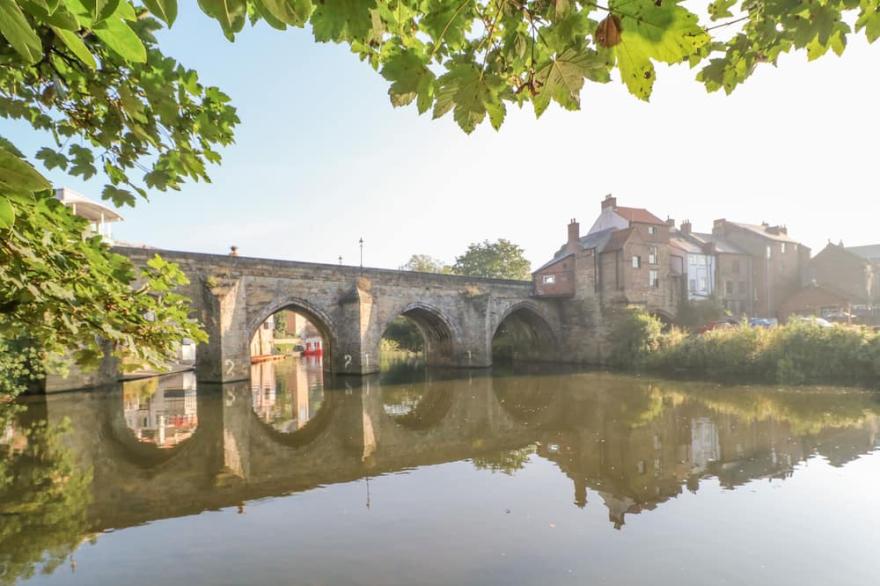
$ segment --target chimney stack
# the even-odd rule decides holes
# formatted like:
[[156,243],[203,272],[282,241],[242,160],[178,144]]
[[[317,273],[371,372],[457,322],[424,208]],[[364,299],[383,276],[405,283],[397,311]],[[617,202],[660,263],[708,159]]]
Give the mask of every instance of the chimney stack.
[[580,226],[576,219],[572,218],[568,226],[568,237],[566,245],[566,249],[568,253],[574,253],[579,249],[580,243]]
[[674,229],[676,226],[676,222],[674,218],[668,217],[667,218],[666,223],[669,228]]
[[580,238],[580,227],[578,223],[575,218],[572,218],[568,226],[568,244],[579,242]]
[[692,231],[692,225],[690,220],[686,220],[681,223],[680,232],[684,235],[689,236]]
[[617,208],[617,202],[616,198],[611,195],[613,194],[608,194],[601,203],[601,209],[604,210],[608,208],[613,210]]

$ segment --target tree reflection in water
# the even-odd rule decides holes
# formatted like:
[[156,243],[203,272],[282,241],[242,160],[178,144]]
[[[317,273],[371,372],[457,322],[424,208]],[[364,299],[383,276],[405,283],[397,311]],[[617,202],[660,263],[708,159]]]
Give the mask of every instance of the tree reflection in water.
[[1,584],[12,584],[32,576],[36,572],[50,573],[66,561],[80,544],[89,537],[87,511],[91,498],[91,469],[76,465],[74,453],[63,444],[63,434],[71,428],[69,420],[55,425],[45,420],[31,419],[14,405],[0,403],[0,422],[3,432],[0,438],[0,578]]

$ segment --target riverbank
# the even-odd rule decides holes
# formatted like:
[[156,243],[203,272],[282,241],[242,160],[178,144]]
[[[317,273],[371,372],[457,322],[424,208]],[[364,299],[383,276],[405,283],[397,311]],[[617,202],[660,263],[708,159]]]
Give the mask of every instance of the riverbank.
[[880,386],[880,334],[867,328],[839,325],[828,327],[806,321],[798,321],[772,328],[752,327],[745,324],[731,328],[714,330],[700,334],[691,334],[675,328],[664,331],[661,323],[654,317],[638,309],[628,309],[615,316],[612,322],[612,343],[610,363],[619,369],[651,372],[661,375],[694,378],[713,381],[728,381],[732,380],[771,384],[800,385],[815,384],[854,385],[874,387]]

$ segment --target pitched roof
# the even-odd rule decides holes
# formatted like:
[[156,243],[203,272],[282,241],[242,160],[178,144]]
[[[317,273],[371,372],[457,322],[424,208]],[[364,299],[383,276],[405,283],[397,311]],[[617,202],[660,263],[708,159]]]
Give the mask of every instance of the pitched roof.
[[614,208],[614,212],[629,222],[641,223],[648,224],[665,225],[666,223],[644,208],[618,207],[620,206]]
[[605,245],[615,231],[614,227],[592,233],[580,238],[581,247],[585,250],[595,248],[601,250]]
[[785,242],[796,243],[798,242],[784,233],[777,233],[771,232],[769,226],[761,224],[761,225],[733,222],[728,221],[729,224],[736,226],[740,228],[757,234],[768,239],[780,242]]
[[682,237],[674,236],[669,239],[670,245],[683,251],[690,254],[705,254],[701,247],[693,242]]
[[747,254],[747,253],[735,245],[722,238],[710,233],[691,233],[691,237],[695,240],[701,243],[709,243],[714,244],[717,253],[726,254]]
[[601,252],[609,252],[621,249],[633,232],[633,228],[629,228],[627,229],[614,231],[603,248],[602,247]]
[[863,258],[870,260],[880,260],[880,243],[875,245],[871,245],[850,247],[845,247],[845,250]]
[[[580,238],[579,241],[580,245],[583,250],[593,249],[593,248],[601,250],[605,243],[614,231],[614,228],[610,228],[589,234]],[[566,252],[567,250],[567,244],[563,244],[554,254],[553,259],[543,265],[538,270],[547,266],[570,254]]]
[[573,253],[569,253],[565,254],[558,253],[553,258],[533,271],[532,270],[532,274],[536,273],[565,259],[573,255]]

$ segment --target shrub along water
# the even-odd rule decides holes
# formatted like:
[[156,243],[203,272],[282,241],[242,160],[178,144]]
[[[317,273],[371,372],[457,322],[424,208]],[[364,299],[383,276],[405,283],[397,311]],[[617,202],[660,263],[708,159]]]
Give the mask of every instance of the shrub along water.
[[613,366],[720,380],[743,380],[794,385],[816,383],[849,384],[880,384],[880,334],[865,328],[839,325],[825,327],[803,320],[772,328],[751,327],[746,324],[737,327],[713,330],[702,334],[688,334],[676,329],[662,333],[660,321],[640,309],[632,308],[618,312],[613,318],[611,326],[612,344],[609,361]]

